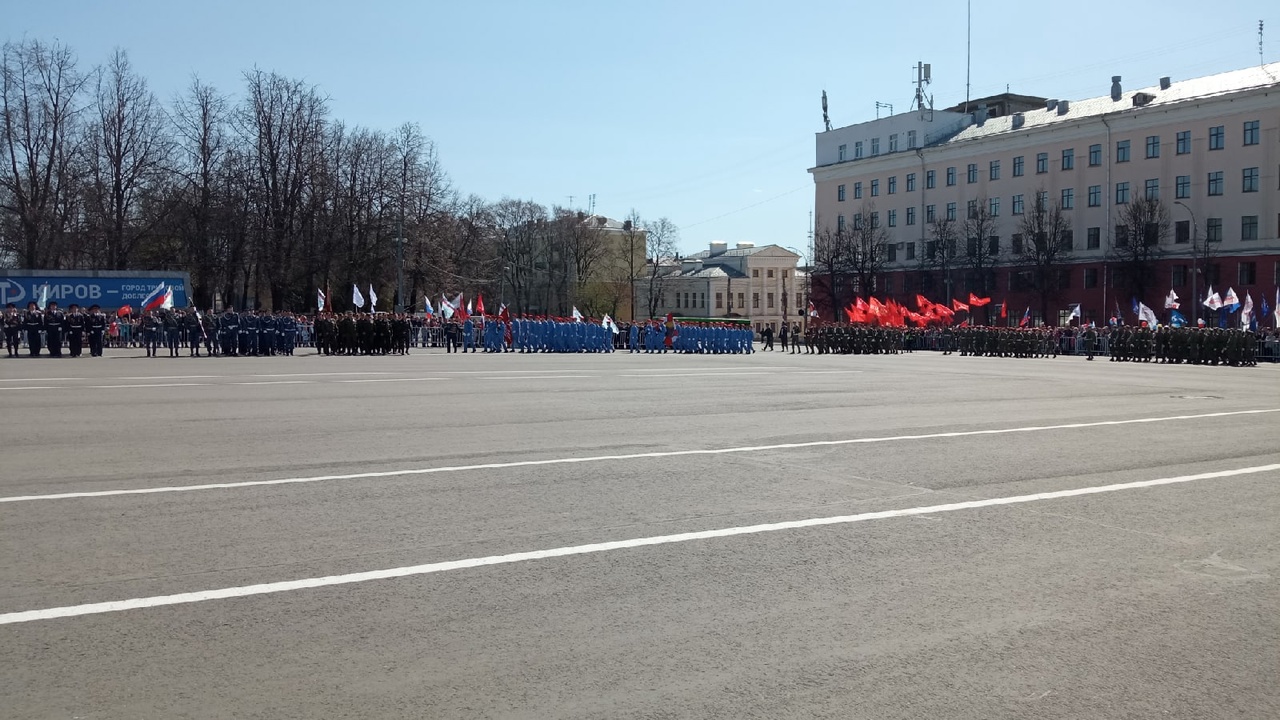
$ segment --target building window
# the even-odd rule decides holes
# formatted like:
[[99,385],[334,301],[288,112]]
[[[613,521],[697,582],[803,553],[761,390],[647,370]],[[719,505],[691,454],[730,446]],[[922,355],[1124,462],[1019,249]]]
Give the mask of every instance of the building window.
[[898,152],[898,134],[894,133],[889,136],[889,152]]
[[736,302],[737,303],[736,307],[741,308],[745,308],[745,303],[744,299],[746,294],[741,292],[737,294]]
[[1242,216],[1241,223],[1241,240],[1258,240],[1258,224],[1259,216],[1255,215],[1249,215],[1247,216]]
[[916,173],[910,173],[906,175],[906,192],[914,192],[916,189]]
[[[883,285],[883,292],[887,294],[892,293],[893,284],[892,280],[893,280],[892,276],[884,276],[881,281]],[[895,256],[895,251],[891,246],[889,253],[891,257]]]
[[1128,235],[1128,227],[1124,225],[1115,225],[1114,247],[1123,248],[1127,247],[1129,242]]
[[1024,214],[1024,197],[1022,194],[1012,195],[1012,209],[1011,207],[1012,214],[1016,216]]
[[1092,250],[1100,248],[1100,227],[1089,227],[1087,230],[1087,249]]
[[1074,170],[1074,148],[1068,148],[1063,150],[1062,151],[1062,157],[1061,161],[1062,165],[1062,170]]
[[862,141],[856,141],[855,144],[855,150],[854,159],[861,159],[864,154],[863,150],[864,146]]
[[770,292],[769,294],[768,292],[766,298],[767,302],[767,309],[774,309],[774,293]]
[[1188,271],[1188,266],[1181,264],[1173,266],[1172,270],[1171,285],[1174,287],[1185,287],[1187,283]]
[[715,292],[715,309],[723,309],[723,292]]
[[977,208],[977,200],[968,200],[967,203],[967,219],[975,219],[978,213]]
[[878,156],[880,153],[880,142],[878,137],[871,139],[871,156]]
[[1189,154],[1191,151],[1191,135],[1190,131],[1179,131],[1176,136],[1176,153],[1179,155]]
[[1074,208],[1074,188],[1064,188],[1061,192],[1061,208],[1064,210],[1070,210]]
[[775,277],[775,270],[771,268],[770,268],[766,270],[766,278],[767,278],[771,279]]
[[930,223],[935,222],[936,218],[936,205],[930,204],[926,206],[926,222]]
[[1181,175],[1176,177],[1175,195],[1177,199],[1191,198],[1191,177],[1188,175]]
[[1000,179],[1000,160],[993,160],[989,162],[989,180],[994,181]]
[[887,214],[888,227],[897,227],[897,210],[889,210]]
[[916,208],[913,206],[911,206],[906,209],[906,226],[912,226],[916,224]]
[[1013,158],[1013,177],[1020,177],[1024,175],[1024,156],[1017,156]]
[[1242,175],[1242,192],[1249,193],[1258,192],[1259,184],[1259,167],[1244,168]]
[[1130,158],[1130,140],[1123,140],[1121,141],[1117,141],[1116,148],[1116,162],[1119,163],[1129,162]]
[[896,176],[891,176],[888,180],[888,194],[895,194],[897,190],[897,180]]
[[1146,159],[1152,159],[1159,158],[1160,154],[1160,137],[1156,135],[1146,137]]
[[870,227],[873,229],[880,227],[879,216],[879,211],[874,211],[870,213]]
[[753,268],[752,271],[752,277],[758,279],[759,277],[759,268]]
[[906,260],[914,260],[916,257],[916,245],[914,241],[906,243]]
[[926,173],[926,189],[932,189],[936,188],[936,171],[932,170],[928,170]]
[[1048,172],[1048,153],[1037,153],[1036,162],[1036,174],[1043,174]]
[[1129,201],[1129,183],[1127,182],[1116,183],[1116,196],[1115,200],[1116,204],[1127,204]]
[[1011,236],[1011,253],[1016,256],[1023,254],[1023,237],[1021,233],[1016,233]]
[[[1062,230],[1061,238],[1059,246],[1062,251],[1069,252],[1073,251],[1074,247],[1074,231],[1070,229]],[[1069,283],[1063,283],[1064,286]]]
[[838,161],[843,163],[846,159],[847,146],[843,144],[838,147]]
[[1041,211],[1046,211],[1048,208],[1048,191],[1040,191],[1036,193],[1036,208]]
[[871,197],[875,197],[879,196],[879,179],[872,179],[870,187],[870,193]]
[[863,196],[863,189],[862,182],[854,182],[854,189],[853,193],[854,199],[861,199]]
[[845,217],[842,213],[837,218],[837,233],[842,234],[845,230]]
[[1146,179],[1144,186],[1144,192],[1147,200],[1159,200],[1159,181],[1158,177],[1153,179]]
[[989,199],[989,215],[993,218],[999,217],[1000,213],[1000,200],[997,196]]
[[967,165],[967,183],[971,184],[977,182],[978,178],[978,166],[974,162]]
[[863,218],[862,213],[855,213],[853,216],[853,230],[861,230],[863,223]]
[[1208,196],[1219,196],[1223,194],[1224,186],[1224,173],[1220,171],[1208,173]]
[[1256,262],[1241,262],[1238,266],[1238,274],[1237,283],[1243,285],[1254,285],[1256,282]]
[[1094,185],[1088,187],[1088,197],[1087,202],[1089,207],[1101,207],[1101,185]]
[[1083,278],[1083,287],[1086,289],[1092,289],[1097,287],[1098,283],[1098,272],[1097,268],[1088,267],[1084,269]]
[[1222,218],[1211,218],[1206,219],[1206,238],[1208,242],[1221,242],[1223,237],[1223,223]]
[[992,235],[988,239],[988,255],[993,258],[998,256],[1000,252],[1000,245],[999,236]]
[[760,298],[759,293],[752,293],[752,308],[758,310],[760,307]]
[[883,246],[885,249],[885,257],[887,262],[896,262],[897,258],[896,245],[892,243],[889,243]]
[[837,198],[838,202],[844,202],[846,199],[846,185],[840,184],[837,188]]
[[949,202],[946,207],[946,221],[955,221],[957,217],[957,204],[954,202]]
[[1222,150],[1225,146],[1225,126],[1212,126],[1209,131],[1209,150]]
[[948,167],[946,171],[946,186],[954,186],[956,183],[956,167]]
[[674,307],[677,309],[681,309],[681,293],[675,293],[675,303]]
[[1260,138],[1260,125],[1258,120],[1244,122],[1243,128],[1243,145],[1247,146],[1259,144]]
[[795,296],[795,306],[798,312],[801,308],[802,304],[802,293],[796,291]]
[[1095,167],[1101,165],[1102,151],[1102,144],[1094,144],[1089,146],[1089,166]]
[[1189,220],[1181,220],[1175,222],[1175,227],[1174,240],[1175,244],[1186,244],[1190,242],[1191,224]]
[[917,147],[917,131],[912,130],[907,131],[908,149],[913,149]]

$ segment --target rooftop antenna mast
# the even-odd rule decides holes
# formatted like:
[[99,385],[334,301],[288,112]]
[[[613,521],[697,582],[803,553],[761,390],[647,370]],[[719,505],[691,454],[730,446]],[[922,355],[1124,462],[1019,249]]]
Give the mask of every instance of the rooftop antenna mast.
[[825,127],[825,131],[830,132],[832,128],[828,112],[828,104],[826,91],[822,90],[822,103],[823,119]]
[[[913,104],[919,112],[921,120],[932,120],[933,108],[933,97],[925,93],[925,89],[931,82],[931,65],[919,61],[915,68],[916,72],[916,89]],[[926,111],[929,116],[926,118]]]
[[596,198],[596,194],[593,193],[588,196],[588,214],[594,216],[595,214]]
[[878,120],[880,116],[879,113],[880,109],[887,108],[891,117],[893,114],[893,106],[891,103],[887,103],[879,101],[875,101],[876,113],[876,117]]
[[964,110],[965,114],[969,112],[969,108],[971,93],[971,30],[972,26],[971,19],[971,4],[972,0],[967,0],[967,28],[966,51],[966,98]]
[[1260,65],[1265,65],[1264,56],[1264,21],[1260,19],[1258,23],[1258,45]]

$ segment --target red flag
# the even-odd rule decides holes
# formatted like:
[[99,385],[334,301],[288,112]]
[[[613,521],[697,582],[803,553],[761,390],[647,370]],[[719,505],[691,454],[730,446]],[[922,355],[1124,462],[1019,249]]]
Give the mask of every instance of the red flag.
[[959,327],[964,328],[965,328],[969,327],[969,323],[968,319],[966,319],[959,324]]
[[485,311],[482,294],[478,294],[475,306],[475,312],[483,317],[485,315]]
[[1025,327],[1029,325],[1031,319],[1030,310],[1029,312],[1029,305],[1019,323],[1019,327]]
[[971,292],[969,295],[969,305],[976,307],[981,307],[988,304],[992,301],[989,297],[985,298],[978,297]]
[[883,314],[884,306],[873,296],[871,296],[867,304],[867,309],[870,314],[874,316],[879,317]]
[[953,298],[951,306],[952,310],[957,311],[969,311],[970,309],[968,305],[959,301]]
[[1007,305],[1005,301],[1002,301],[999,314],[999,318],[1003,319],[1007,318]]
[[918,309],[926,313],[928,309],[932,307],[933,303],[923,296],[918,294],[917,293],[916,300]]
[[869,309],[869,307],[862,298],[857,298],[854,306],[857,310],[865,312]]

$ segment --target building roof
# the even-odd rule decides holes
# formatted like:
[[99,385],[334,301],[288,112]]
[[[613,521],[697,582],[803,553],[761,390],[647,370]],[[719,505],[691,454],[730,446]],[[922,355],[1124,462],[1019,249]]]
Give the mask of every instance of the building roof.
[[[1280,62],[1263,65],[1197,78],[1172,82],[1167,90],[1155,85],[1122,92],[1119,100],[1113,100],[1110,94],[1082,100],[1068,100],[1066,113],[1044,108],[988,119],[982,125],[970,124],[939,144],[948,144],[985,138],[1018,130],[1026,130],[1093,117],[1122,112],[1138,112],[1189,101],[1205,99],[1253,89],[1280,85]],[[1132,99],[1140,93],[1150,97],[1149,103],[1136,107]],[[1015,118],[1019,114],[1022,118],[1022,127],[1014,128]]]
[[696,260],[706,260],[713,257],[739,257],[750,256],[766,250],[776,249],[781,250],[794,256],[793,252],[775,244],[770,244],[750,247],[727,249],[712,255],[709,249],[701,251],[685,256],[685,259]]
[[731,267],[716,264],[718,265],[705,265],[700,268],[679,272],[674,276],[684,278],[709,279],[729,278],[736,279],[742,279],[748,276],[744,273]]

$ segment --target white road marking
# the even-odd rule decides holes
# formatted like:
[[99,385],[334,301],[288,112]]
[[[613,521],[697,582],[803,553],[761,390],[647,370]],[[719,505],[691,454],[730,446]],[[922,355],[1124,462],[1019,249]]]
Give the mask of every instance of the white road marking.
[[730,373],[716,372],[671,373],[620,374],[616,377],[651,378],[690,377],[713,377],[718,378],[759,375],[795,374],[793,373],[761,372],[750,371],[744,372],[734,372]]
[[864,372],[860,370],[838,370],[834,371],[800,371],[794,374],[858,374]]
[[415,377],[411,378],[377,378],[355,379],[338,380],[332,381],[338,383],[376,383],[399,382],[428,381],[446,381],[450,378],[430,377]]
[[129,376],[115,377],[93,378],[67,378],[70,379],[83,379],[87,380],[91,379],[102,380],[174,380],[197,379],[213,379],[228,376],[208,375],[180,375],[174,376],[170,375],[168,376]]
[[84,380],[95,379],[93,378],[59,377],[49,377],[45,378],[16,378],[0,379],[0,382],[6,383],[19,382],[40,382],[59,381]]
[[106,385],[91,385],[76,387],[58,388],[61,389],[105,389],[128,388],[178,387],[208,386],[212,383],[148,383],[144,384],[128,384]]
[[[279,381],[249,381],[224,383],[230,385],[246,385],[250,386],[265,385],[282,385],[305,384],[311,384],[317,381],[305,380],[283,380]],[[222,385],[219,383],[211,383],[207,385]]]
[[1157,417],[994,429],[802,442],[709,449],[676,450],[626,454],[560,458],[424,468],[334,475],[206,484],[0,497],[0,504],[30,501],[76,499],[197,491],[407,476],[486,470],[656,458],[721,455],[823,447],[1026,433],[1204,419],[1277,413],[1280,408]]
[[21,386],[19,387],[10,387],[0,388],[0,391],[13,391],[34,390],[57,389],[63,389],[57,386]]
[[602,377],[597,375],[539,375],[535,376],[489,376],[474,379],[487,381],[490,380],[524,380],[563,379],[577,379]]
[[[262,377],[266,378],[285,377],[337,376],[353,376],[384,375],[393,374],[390,372],[382,371],[356,372],[326,372],[304,373],[253,374],[245,377]],[[241,377],[233,375],[221,377]]]
[[186,604],[433,574],[465,569],[661,545],[896,518],[929,515],[998,506],[1019,504],[1278,471],[1280,463],[1173,477],[1022,495],[839,516],[814,518],[629,539],[377,570],[192,592],[15,612],[0,614],[0,625],[4,625],[173,605]]

